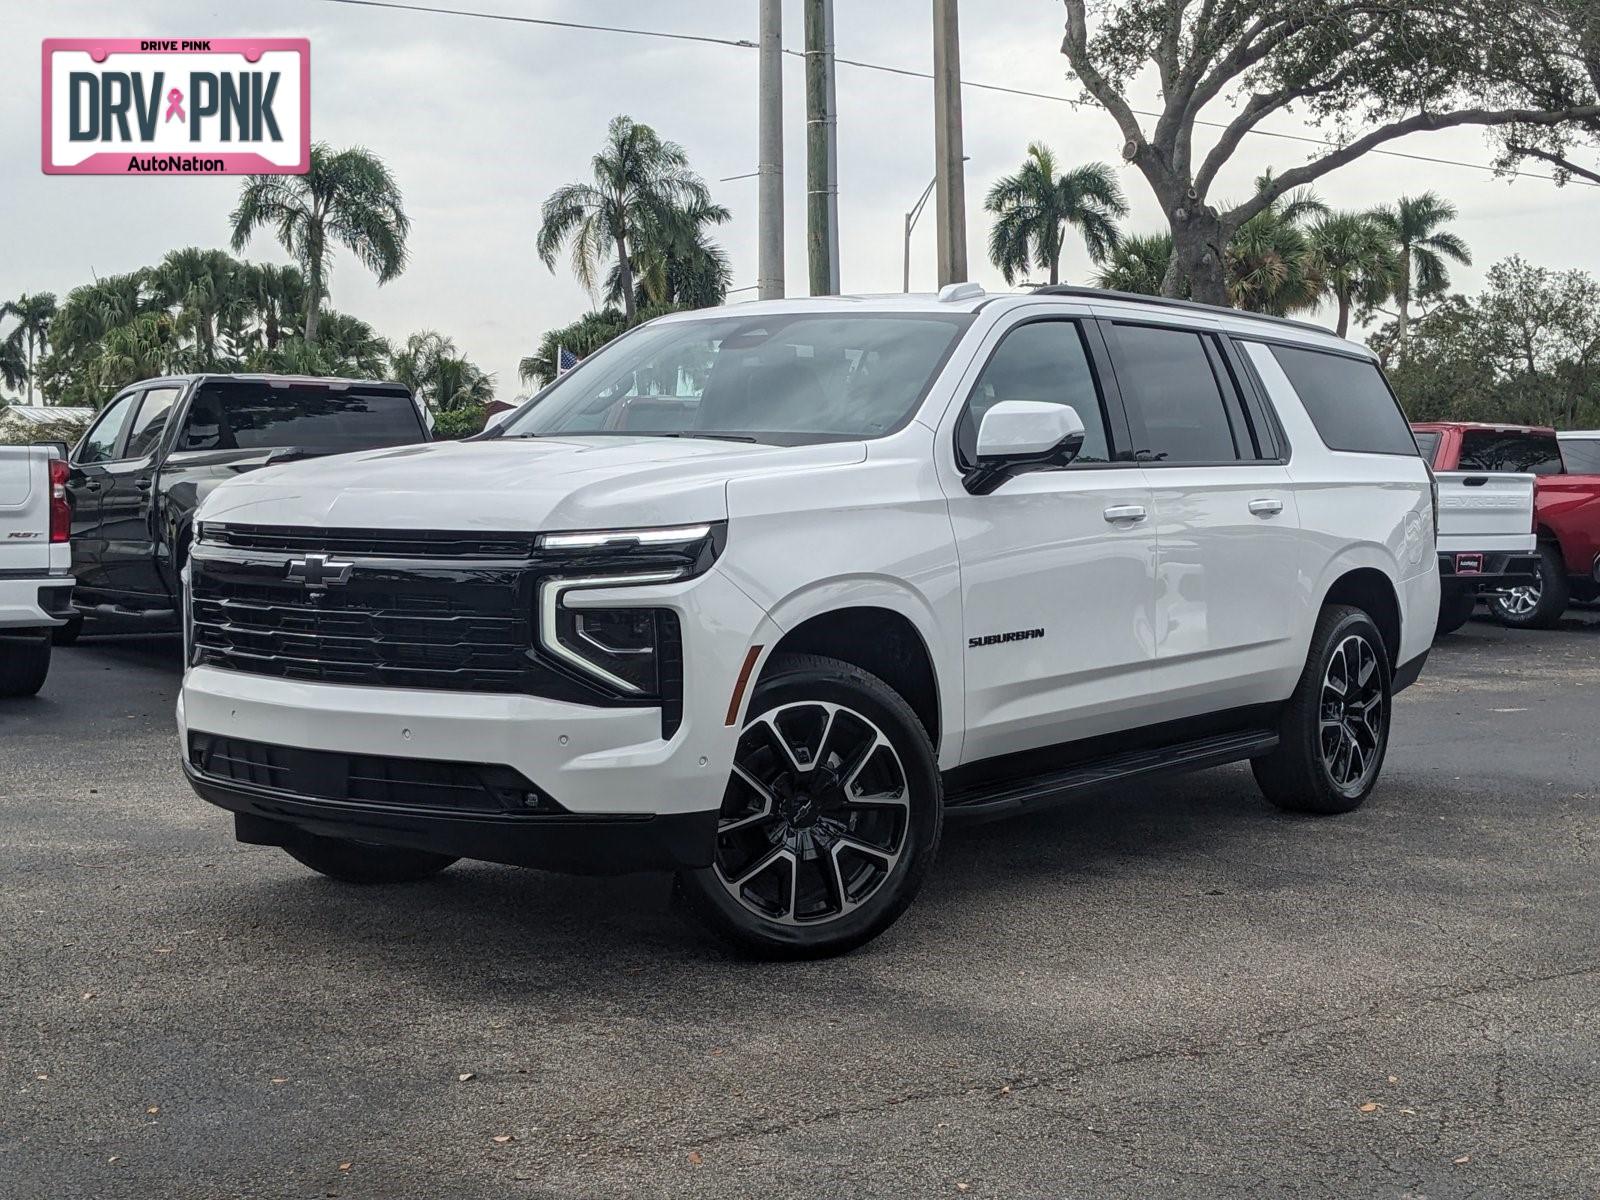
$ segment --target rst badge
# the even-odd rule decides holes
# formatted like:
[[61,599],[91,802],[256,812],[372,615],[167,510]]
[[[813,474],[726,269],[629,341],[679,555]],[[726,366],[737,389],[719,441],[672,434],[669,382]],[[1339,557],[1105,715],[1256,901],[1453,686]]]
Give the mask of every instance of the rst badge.
[[309,41],[303,38],[189,39],[45,39],[42,49],[42,169],[48,174],[302,174],[309,169]]

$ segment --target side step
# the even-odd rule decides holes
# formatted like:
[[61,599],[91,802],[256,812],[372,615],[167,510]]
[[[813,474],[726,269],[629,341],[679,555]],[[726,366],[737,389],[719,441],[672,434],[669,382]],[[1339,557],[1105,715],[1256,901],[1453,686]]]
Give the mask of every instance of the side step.
[[966,789],[946,796],[947,819],[987,819],[1061,800],[1088,789],[1171,773],[1180,773],[1224,765],[1269,753],[1279,741],[1276,731],[1260,729],[1211,736],[1170,745],[1115,754],[1029,778],[1008,780],[987,786]]

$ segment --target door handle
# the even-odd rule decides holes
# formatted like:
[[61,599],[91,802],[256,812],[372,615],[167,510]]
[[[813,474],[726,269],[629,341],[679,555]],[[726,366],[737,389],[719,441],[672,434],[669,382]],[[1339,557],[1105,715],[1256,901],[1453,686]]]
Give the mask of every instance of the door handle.
[[1103,513],[1104,519],[1109,523],[1124,522],[1136,522],[1144,520],[1147,514],[1145,509],[1142,505],[1127,504],[1108,506]]
[[153,481],[147,478],[141,478],[136,481],[135,485],[138,491],[145,492],[150,491],[153,485]]
[[99,481],[90,479],[81,484],[86,491],[97,492],[102,489],[102,485]]
[[1273,516],[1282,512],[1283,502],[1276,498],[1257,498],[1248,502],[1248,509],[1252,514],[1263,517]]

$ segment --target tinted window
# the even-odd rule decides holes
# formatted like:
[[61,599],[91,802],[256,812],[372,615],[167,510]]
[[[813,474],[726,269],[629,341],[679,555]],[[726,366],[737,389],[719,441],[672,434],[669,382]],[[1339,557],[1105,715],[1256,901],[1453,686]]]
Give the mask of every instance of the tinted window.
[[1308,412],[1324,444],[1332,450],[1368,453],[1417,455],[1419,448],[1397,403],[1375,362],[1300,348],[1272,344],[1270,348]]
[[1421,457],[1431,465],[1435,460],[1442,436],[1439,432],[1412,431]]
[[1075,463],[1110,462],[1105,418],[1080,327],[1073,321],[1043,321],[1024,325],[1007,334],[982,371],[957,426],[957,451],[964,468],[975,463],[977,437],[982,417],[996,403],[1003,400],[1021,400],[1073,406],[1085,428],[1085,439]]
[[602,349],[553,385],[538,402],[505,426],[505,436],[557,436],[565,434],[732,435],[785,444],[877,437],[905,425],[971,317],[963,314],[886,316],[857,313],[786,314],[705,317],[646,326]]
[[179,392],[177,387],[151,389],[146,392],[133,423],[128,442],[122,457],[126,459],[142,459],[151,453],[159,443]]
[[1118,380],[1131,415],[1137,415],[1143,426],[1143,439],[1136,448],[1140,460],[1170,463],[1203,463],[1235,461],[1240,455],[1228,410],[1201,336],[1186,330],[1127,325],[1116,327]]
[[274,387],[260,382],[219,381],[203,384],[190,407],[177,450],[220,450],[297,447],[333,453],[416,443],[427,439],[418,409],[409,395],[311,386]]
[[81,464],[104,462],[113,458],[121,431],[138,396],[134,394],[117,398],[87,434],[77,450],[75,461]]
[[1492,472],[1512,472],[1548,475],[1561,473],[1563,463],[1555,434],[1517,431],[1468,430],[1463,435],[1458,469]]
[[1560,450],[1565,463],[1566,471],[1573,474],[1600,474],[1600,437],[1595,438],[1563,438],[1560,442]]

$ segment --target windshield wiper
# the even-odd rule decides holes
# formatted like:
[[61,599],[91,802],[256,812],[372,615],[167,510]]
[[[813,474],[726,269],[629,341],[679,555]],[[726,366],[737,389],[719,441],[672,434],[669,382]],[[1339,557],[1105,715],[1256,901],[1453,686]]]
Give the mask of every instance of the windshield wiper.
[[752,435],[717,432],[695,431],[642,431],[608,430],[603,431],[507,434],[507,438],[553,438],[601,437],[612,436],[619,437],[709,439],[746,443],[759,444],[761,440]]
[[757,443],[758,439],[751,435],[715,432],[695,431],[681,431],[677,432],[642,433],[636,436],[683,438],[695,439],[699,438],[748,443]]

